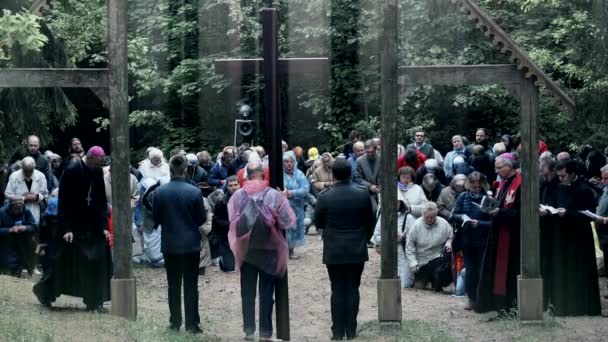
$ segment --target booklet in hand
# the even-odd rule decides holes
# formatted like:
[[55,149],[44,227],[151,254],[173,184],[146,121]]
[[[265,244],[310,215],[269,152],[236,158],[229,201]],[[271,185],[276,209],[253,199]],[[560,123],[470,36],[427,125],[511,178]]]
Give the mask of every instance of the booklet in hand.
[[481,201],[480,204],[473,202],[473,204],[477,206],[482,211],[486,213],[490,212],[498,207],[498,202],[493,198],[488,196],[484,196]]

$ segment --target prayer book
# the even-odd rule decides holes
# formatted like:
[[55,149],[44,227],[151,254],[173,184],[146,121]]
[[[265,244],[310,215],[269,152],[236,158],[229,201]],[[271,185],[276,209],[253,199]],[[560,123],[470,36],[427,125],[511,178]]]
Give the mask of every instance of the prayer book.
[[553,215],[558,214],[558,210],[555,208],[551,206],[540,204],[540,208],[548,212]]
[[480,204],[473,202],[473,204],[480,208],[480,210],[486,213],[490,212],[498,207],[498,202],[493,198],[488,196],[484,196],[482,199]]
[[602,217],[588,210],[584,210],[586,211],[578,211],[582,214],[594,220],[601,219]]

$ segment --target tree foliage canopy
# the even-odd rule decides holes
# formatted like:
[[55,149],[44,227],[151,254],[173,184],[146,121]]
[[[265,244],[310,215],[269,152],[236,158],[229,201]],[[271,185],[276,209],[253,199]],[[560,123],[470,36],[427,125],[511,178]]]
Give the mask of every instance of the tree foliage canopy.
[[[217,148],[227,140],[219,134],[218,111],[226,111],[224,100],[231,83],[213,70],[213,59],[230,57],[259,58],[261,30],[258,14],[260,8],[273,4],[280,9],[280,49],[283,56],[328,56],[332,58],[331,74],[321,78],[312,76],[289,82],[289,90],[283,90],[297,106],[289,106],[290,111],[299,111],[319,122],[318,128],[327,134],[327,148],[335,148],[344,143],[350,130],[357,128],[371,135],[377,133],[380,112],[381,74],[382,2],[367,0],[205,0],[130,0],[129,5],[129,62],[131,107],[130,122],[137,132],[136,149],[153,144],[169,150],[176,146]],[[552,148],[565,148],[590,143],[598,147],[608,145],[608,72],[608,0],[479,0],[480,5],[529,53],[531,58],[574,98],[577,104],[576,115],[561,111],[545,93],[541,98],[540,134]],[[458,133],[471,135],[476,127],[488,127],[493,137],[518,131],[518,104],[506,90],[494,85],[470,87],[420,87],[410,97],[400,99],[400,142],[408,143],[414,129],[423,128],[433,143],[441,149],[449,149],[449,136]],[[483,35],[447,0],[399,0],[400,20],[399,52],[401,65],[507,63],[507,59],[495,50]],[[106,60],[105,0],[54,0],[50,10],[41,18],[64,48],[70,63],[81,67],[102,65]],[[0,63],[10,63],[7,53],[16,43],[22,51],[41,49],[47,38],[37,25],[38,20],[25,13],[5,14],[0,19]],[[259,101],[263,86],[259,77],[248,77],[241,83],[243,96]],[[43,124],[50,124],[50,114],[42,114],[38,120]],[[17,30],[6,22],[21,21]]]

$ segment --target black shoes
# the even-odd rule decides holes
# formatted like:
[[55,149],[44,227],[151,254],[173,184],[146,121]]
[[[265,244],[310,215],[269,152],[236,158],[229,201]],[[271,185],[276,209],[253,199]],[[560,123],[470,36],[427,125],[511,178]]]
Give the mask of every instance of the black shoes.
[[199,334],[203,333],[203,330],[199,327],[201,326],[196,325],[192,327],[188,327],[187,326],[186,331],[192,334]]

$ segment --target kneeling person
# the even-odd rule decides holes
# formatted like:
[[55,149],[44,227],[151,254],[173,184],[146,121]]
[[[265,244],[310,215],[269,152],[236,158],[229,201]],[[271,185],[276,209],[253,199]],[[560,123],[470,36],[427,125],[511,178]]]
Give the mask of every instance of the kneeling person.
[[442,287],[449,285],[452,279],[443,279],[441,270],[449,260],[443,256],[443,252],[451,253],[451,244],[453,236],[453,230],[449,223],[444,219],[437,216],[437,206],[434,202],[429,202],[425,205],[423,217],[417,219],[409,233],[406,246],[406,254],[410,268],[415,274],[415,287],[421,289],[426,288],[430,282],[436,291],[440,291]]

